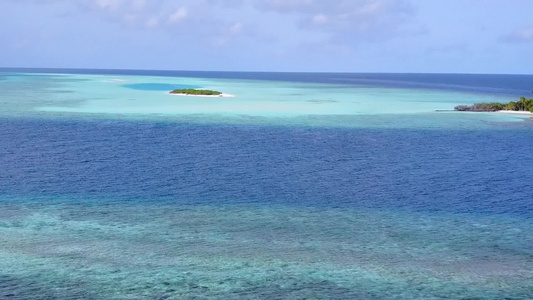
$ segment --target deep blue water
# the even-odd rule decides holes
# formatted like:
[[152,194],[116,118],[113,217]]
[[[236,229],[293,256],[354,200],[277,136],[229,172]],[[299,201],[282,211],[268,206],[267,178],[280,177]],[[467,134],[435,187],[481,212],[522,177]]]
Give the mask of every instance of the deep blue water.
[[104,196],[145,199],[157,199],[190,203],[272,203],[321,207],[368,207],[403,209],[407,210],[514,214],[529,218],[533,217],[533,153],[533,130],[463,131],[437,130],[351,129],[194,125],[156,122],[19,120],[3,119],[0,123],[0,166],[0,190],[5,194]]

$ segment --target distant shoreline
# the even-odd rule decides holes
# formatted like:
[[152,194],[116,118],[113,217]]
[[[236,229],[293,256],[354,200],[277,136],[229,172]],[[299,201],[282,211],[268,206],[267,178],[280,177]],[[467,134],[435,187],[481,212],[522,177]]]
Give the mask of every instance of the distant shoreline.
[[460,111],[449,109],[438,109],[434,111],[437,112],[463,112],[482,113],[496,113],[509,114],[528,115],[532,115],[533,117],[533,112],[523,111],[504,110],[492,111]]

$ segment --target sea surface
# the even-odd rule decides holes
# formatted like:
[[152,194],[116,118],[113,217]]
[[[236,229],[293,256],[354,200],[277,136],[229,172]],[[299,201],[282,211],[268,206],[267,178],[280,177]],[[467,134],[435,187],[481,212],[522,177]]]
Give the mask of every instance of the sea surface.
[[[25,69],[0,69],[0,299],[447,299],[533,299],[533,118],[525,115],[453,112],[454,105],[496,101],[506,102],[532,96],[533,75],[383,74],[188,72],[158,71]],[[237,96],[232,98],[205,98],[168,95],[168,91],[177,88],[206,88]]]

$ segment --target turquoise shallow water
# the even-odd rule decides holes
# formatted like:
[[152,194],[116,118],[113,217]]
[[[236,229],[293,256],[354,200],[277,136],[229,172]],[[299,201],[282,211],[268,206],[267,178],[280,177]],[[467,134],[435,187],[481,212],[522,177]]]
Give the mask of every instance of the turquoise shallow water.
[[0,263],[3,275],[0,287],[22,298],[40,297],[118,299],[169,298],[192,297],[224,299],[274,298],[291,299],[319,298],[340,299],[529,299],[533,292],[531,263],[532,223],[518,218],[462,215],[414,214],[369,210],[294,208],[284,206],[208,205],[145,204],[87,200],[72,203],[50,199],[38,201],[17,201],[2,203]]
[[[404,75],[187,73],[105,72],[86,71],[69,74],[4,73],[0,80],[0,298],[25,299],[533,299],[533,154],[533,130],[529,117],[499,114],[439,112],[434,111],[488,99],[511,100],[530,91],[528,76]],[[166,95],[166,88],[192,85],[235,94],[235,98],[190,98]]]
[[[397,127],[428,128],[457,127],[461,128],[486,127],[494,123],[520,122],[529,117],[500,114],[472,114],[448,112],[436,112],[436,110],[452,110],[455,105],[494,101],[506,102],[513,100],[513,96],[491,92],[483,93],[476,89],[469,91],[458,89],[438,89],[431,85],[424,88],[407,84],[399,87],[395,80],[379,87],[365,82],[355,84],[242,79],[145,76],[130,75],[44,74],[20,74],[15,76],[7,74],[1,84],[4,91],[2,113],[6,116],[18,116],[93,118],[168,120],[180,122],[210,123],[300,125],[397,128]],[[212,89],[235,95],[235,98],[206,98],[173,96],[166,94],[172,87],[179,88],[187,87]]]

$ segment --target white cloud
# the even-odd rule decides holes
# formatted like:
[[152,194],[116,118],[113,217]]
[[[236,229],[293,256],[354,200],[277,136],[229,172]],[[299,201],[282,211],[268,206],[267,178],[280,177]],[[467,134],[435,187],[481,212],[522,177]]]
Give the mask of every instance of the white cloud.
[[533,27],[526,27],[524,28],[516,29],[515,31],[508,35],[503,37],[502,39],[504,42],[513,43],[526,43],[533,42]]
[[92,4],[98,9],[109,11],[117,11],[125,8],[127,9],[140,10],[146,7],[148,1],[144,0],[88,0],[89,4]]
[[136,9],[142,9],[146,7],[147,3],[147,1],[145,0],[133,0],[132,7]]
[[168,22],[171,23],[176,23],[181,21],[187,18],[189,14],[187,7],[180,7],[172,14],[168,17]]
[[260,8],[268,10],[274,10],[282,12],[289,12],[300,11],[316,6],[316,0],[264,0],[262,1],[257,1],[256,4]]
[[244,28],[244,24],[241,22],[237,22],[232,25],[228,27],[221,31],[219,35],[215,37],[211,40],[211,45],[217,48],[226,46],[228,45],[235,39],[239,36],[243,34]]
[[329,19],[326,15],[322,14],[318,14],[312,18],[312,23],[316,25],[324,25],[328,23]]
[[146,20],[145,25],[148,28],[154,28],[159,26],[160,22],[160,18],[156,16],[152,16]]
[[145,0],[85,0],[80,7],[80,11],[90,11],[95,12],[101,17],[109,21],[125,23],[129,26],[151,28],[151,29],[164,27],[165,24],[169,25],[183,21],[189,17],[189,8],[182,3],[193,2],[191,1],[179,1],[182,5],[178,6],[176,2],[168,0],[153,0],[149,1]]
[[[355,48],[360,42],[384,41],[396,36],[412,18],[413,10],[408,0],[222,0],[77,0],[76,5],[76,13],[89,15],[91,19],[121,24],[129,28],[156,30],[173,37],[177,36],[194,38],[195,43],[208,43],[215,41],[216,46],[227,45],[234,45],[237,40],[254,40],[250,43],[266,43],[267,48],[292,47],[312,43],[337,45],[341,48],[345,46]],[[56,2],[73,3],[68,0],[52,0]],[[38,4],[45,5],[49,0],[43,0]],[[36,0],[17,0],[21,1],[38,1]]]
[[262,10],[273,11],[293,17],[298,21],[301,28],[305,30],[327,32],[338,40],[347,39],[345,35],[350,35],[350,39],[370,41],[383,40],[393,37],[402,29],[403,25],[409,23],[415,11],[408,0],[341,0],[333,2],[329,0],[263,0],[255,6]]
[[383,10],[387,8],[385,7],[392,2],[390,1],[366,1],[366,3],[361,3],[360,6],[355,7],[353,13],[355,15],[372,15],[378,13]]
[[230,28],[230,34],[236,36],[234,35],[238,35],[242,33],[244,27],[242,23],[241,22],[237,22],[232,26]]
[[110,11],[114,11],[118,9],[122,4],[123,1],[121,0],[96,0],[94,4],[99,9]]

